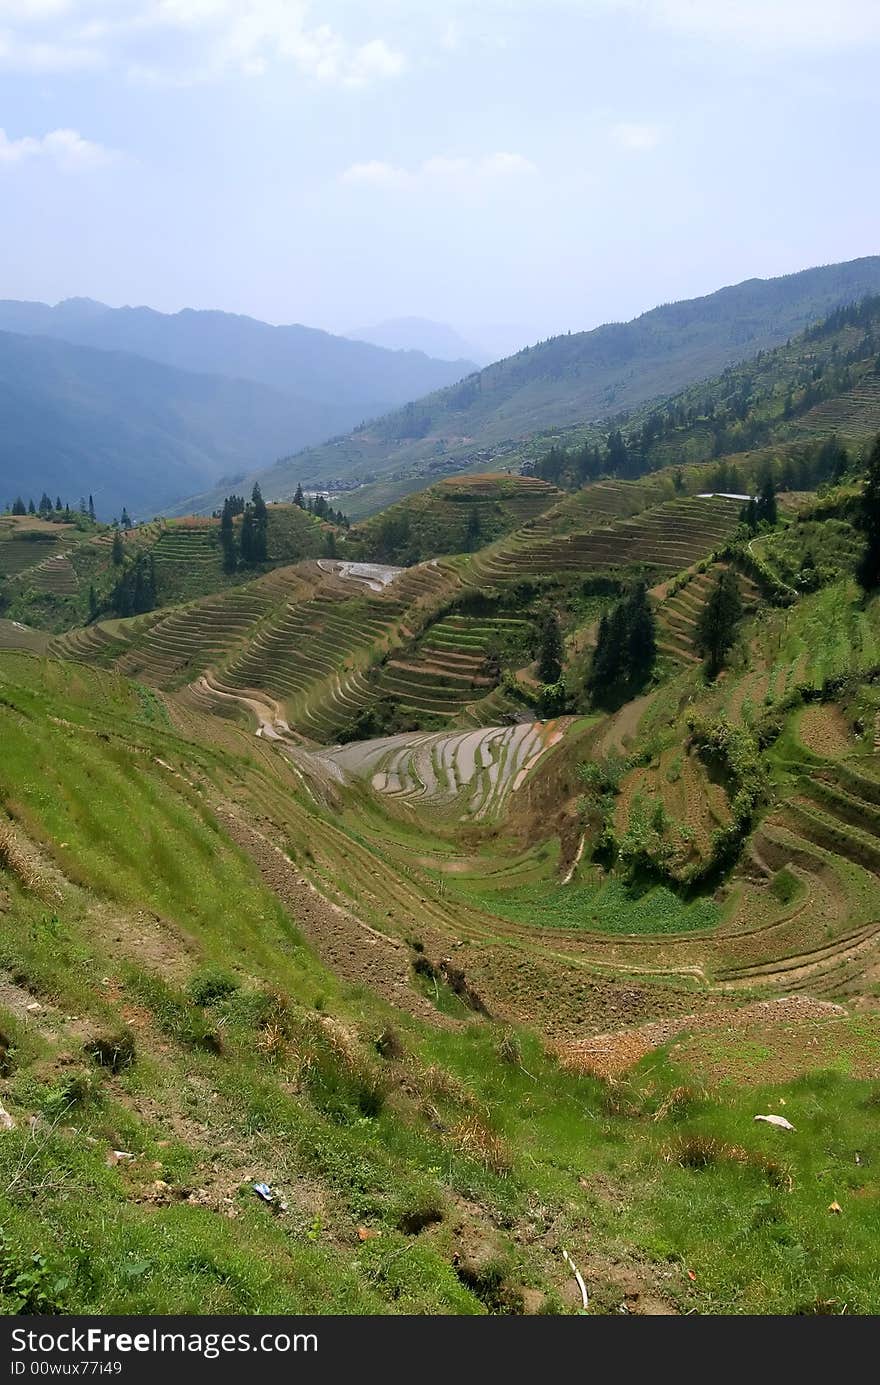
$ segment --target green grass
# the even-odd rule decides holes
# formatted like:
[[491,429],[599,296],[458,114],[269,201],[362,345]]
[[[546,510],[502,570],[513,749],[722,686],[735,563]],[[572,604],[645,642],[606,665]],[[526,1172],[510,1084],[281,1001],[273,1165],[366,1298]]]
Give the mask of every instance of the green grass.
[[501,876],[497,887],[491,890],[481,889],[476,881],[463,886],[455,879],[450,888],[465,891],[470,902],[511,921],[536,927],[582,930],[616,934],[664,934],[710,929],[720,921],[720,910],[712,900],[700,899],[686,903],[670,890],[660,886],[641,891],[633,889],[620,880],[612,879],[586,884],[554,885],[544,881],[504,889]]

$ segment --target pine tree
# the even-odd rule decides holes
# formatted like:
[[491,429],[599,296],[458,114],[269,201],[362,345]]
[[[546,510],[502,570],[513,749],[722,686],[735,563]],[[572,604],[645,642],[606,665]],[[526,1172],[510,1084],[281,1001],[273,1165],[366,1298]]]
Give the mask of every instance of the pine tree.
[[22,516],[27,514],[27,508],[21,496],[17,496],[12,507],[12,514],[18,516]]
[[710,677],[715,677],[723,665],[725,656],[734,641],[736,626],[742,614],[742,604],[738,580],[734,571],[729,568],[721,572],[716,583],[705,602],[697,621],[695,643],[698,652],[705,657],[707,672]]
[[776,525],[778,517],[776,495],[776,488],[772,476],[768,476],[762,484],[757,497],[756,510],[757,519],[759,523],[763,521],[772,526]]
[[755,497],[750,497],[747,503],[742,509],[740,513],[740,521],[745,524],[753,535],[757,530],[758,524],[758,519],[757,506]]
[[557,684],[562,675],[564,648],[559,622],[555,613],[550,610],[545,617],[541,627],[538,658],[538,676],[543,684]]
[[[476,507],[472,507],[468,516],[465,539],[465,547],[467,552],[472,552],[480,546],[480,540],[482,533],[482,525],[479,512]],[[558,681],[554,679],[545,681]]]
[[119,529],[115,529],[112,544],[112,561],[115,566],[120,566],[124,561],[125,553],[122,535]]
[[651,675],[656,659],[656,622],[645,583],[639,583],[601,619],[587,686],[593,700],[597,705],[608,705],[636,692],[643,687]]
[[63,508],[62,503],[60,496],[57,496],[55,503],[55,512],[61,512]]
[[256,544],[254,513],[251,505],[247,505],[244,512],[240,532],[240,551],[242,563],[246,566],[252,565],[255,560],[255,542]]
[[122,528],[126,531],[132,529],[132,522],[126,507],[123,507],[120,523]]
[[642,686],[652,671],[656,660],[656,620],[647,593],[647,585],[643,582],[636,585],[626,603],[627,678],[630,685]]
[[306,509],[305,500],[301,484],[302,483],[298,483],[295,494],[293,499],[293,503],[302,509]]
[[254,562],[265,562],[268,557],[268,512],[259,484],[255,483],[252,494],[252,500],[254,523]]
[[30,515],[36,515],[36,510],[35,505],[33,499],[29,499],[27,513]]
[[880,584],[880,435],[877,436],[869,455],[866,475],[864,480],[856,523],[866,537],[866,546],[856,568],[856,578],[865,592],[875,591]]
[[91,584],[89,594],[89,621],[92,622],[97,619],[100,610],[96,590],[94,584]]
[[237,567],[237,558],[233,517],[233,503],[231,498],[227,497],[224,502],[221,518],[220,531],[220,539],[223,556],[223,567],[225,572],[232,573]]
[[92,522],[96,522],[96,514],[94,505],[93,496],[89,494],[88,514]]

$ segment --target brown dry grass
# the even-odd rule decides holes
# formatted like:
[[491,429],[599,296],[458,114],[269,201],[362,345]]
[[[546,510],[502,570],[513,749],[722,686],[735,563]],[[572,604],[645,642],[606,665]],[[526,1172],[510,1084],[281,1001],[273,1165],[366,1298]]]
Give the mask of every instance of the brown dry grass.
[[510,1153],[504,1140],[484,1122],[478,1114],[472,1112],[450,1130],[450,1138],[458,1151],[482,1164],[493,1173],[505,1174],[510,1171],[512,1164]]
[[37,892],[44,886],[46,882],[37,860],[22,842],[12,824],[7,820],[0,819],[0,866],[14,876],[25,889]]

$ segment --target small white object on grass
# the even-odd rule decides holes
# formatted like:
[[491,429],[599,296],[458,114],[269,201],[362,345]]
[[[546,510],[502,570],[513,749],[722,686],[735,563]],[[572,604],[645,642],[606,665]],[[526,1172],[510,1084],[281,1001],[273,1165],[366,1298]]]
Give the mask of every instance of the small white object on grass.
[[562,1253],[574,1276],[581,1294],[582,1302],[582,1312],[588,1312],[589,1301],[586,1286],[582,1276],[574,1261],[567,1250],[563,1248]]
[[759,1114],[754,1117],[754,1120],[768,1123],[782,1129],[794,1131],[795,1128],[785,1117],[775,1114]]

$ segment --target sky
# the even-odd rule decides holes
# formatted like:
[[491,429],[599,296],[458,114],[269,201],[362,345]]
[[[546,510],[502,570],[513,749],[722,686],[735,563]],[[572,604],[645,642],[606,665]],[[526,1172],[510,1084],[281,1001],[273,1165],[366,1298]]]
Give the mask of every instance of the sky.
[[79,295],[158,308],[211,307],[339,331],[413,314],[446,322],[482,345],[507,349],[560,332],[580,330],[754,276],[764,277],[880,251],[880,178],[878,172],[880,0],[482,0],[0,0],[0,297],[50,300]]

